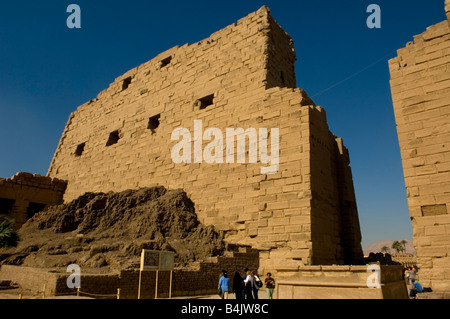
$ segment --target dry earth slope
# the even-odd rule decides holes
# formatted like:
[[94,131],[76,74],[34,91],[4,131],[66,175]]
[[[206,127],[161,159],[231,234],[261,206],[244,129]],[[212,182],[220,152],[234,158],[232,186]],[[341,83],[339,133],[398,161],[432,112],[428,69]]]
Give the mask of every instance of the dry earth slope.
[[82,267],[99,271],[104,270],[133,268],[138,266],[142,249],[167,250],[176,252],[176,267],[187,267],[190,262],[203,260],[208,257],[221,255],[225,249],[223,235],[212,226],[205,227],[198,221],[194,204],[182,190],[168,190],[163,187],[154,187],[115,193],[87,193],[69,203],[51,207],[30,219],[18,232],[21,240],[16,248],[0,250],[0,264],[8,264],[47,268],[60,268],[75,263]]

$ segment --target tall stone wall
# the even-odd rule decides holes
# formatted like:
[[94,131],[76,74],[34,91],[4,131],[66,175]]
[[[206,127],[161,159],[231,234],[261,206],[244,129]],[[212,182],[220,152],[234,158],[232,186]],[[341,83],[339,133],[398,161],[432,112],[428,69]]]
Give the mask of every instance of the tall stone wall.
[[[414,42],[409,42],[405,48],[398,50],[398,57],[389,61],[392,94],[409,208],[413,231],[413,237],[420,273],[420,280],[424,286],[430,286],[437,291],[450,290],[450,270],[448,266],[450,262],[450,70],[450,21],[444,21],[430,27],[423,33],[414,37]],[[446,7],[448,13],[449,4],[447,0]]]
[[[213,225],[225,231],[229,242],[250,245],[262,251],[261,269],[274,269],[276,264],[355,263],[362,258],[359,226],[347,151],[341,141],[329,132],[323,109],[315,105],[303,90],[296,88],[294,63],[296,55],[291,37],[285,33],[272,17],[267,7],[263,7],[258,11],[219,31],[202,41],[173,48],[121,76],[96,98],[81,106],[70,116],[47,175],[69,181],[64,200],[69,201],[86,192],[122,191],[126,189],[162,185],[168,188],[183,188],[195,203],[200,222]],[[279,168],[274,174],[262,174],[261,156],[255,164],[250,161],[251,151],[247,142],[245,163],[227,163],[226,156],[234,149],[235,157],[238,151],[237,146],[228,150],[225,142],[215,150],[224,154],[211,163],[207,163],[204,158],[196,164],[195,148],[197,144],[194,121],[202,120],[198,136],[202,136],[208,128],[217,128],[222,132],[224,142],[227,128],[251,130],[267,129],[271,136],[267,138],[268,153],[278,145],[279,149]],[[192,155],[189,163],[175,163],[170,150],[180,141],[170,138],[177,128],[186,128],[191,134]],[[273,139],[274,129],[279,129],[279,140]],[[204,136],[203,149],[211,142]],[[254,144],[261,148],[261,140]]]
[[320,107],[310,113],[309,123],[310,127],[310,170],[311,182],[310,186],[312,195],[311,204],[311,227],[312,241],[315,260],[312,264],[333,264],[336,260],[343,260],[345,264],[360,264],[362,252],[357,248],[361,241],[361,236],[354,189],[348,151],[343,144],[343,141],[330,132],[328,128],[325,110]]

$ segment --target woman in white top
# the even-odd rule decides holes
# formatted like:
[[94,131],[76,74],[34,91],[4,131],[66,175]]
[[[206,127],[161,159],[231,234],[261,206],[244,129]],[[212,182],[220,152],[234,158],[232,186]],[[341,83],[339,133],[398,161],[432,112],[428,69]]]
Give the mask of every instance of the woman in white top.
[[247,297],[247,299],[258,299],[258,291],[260,287],[257,282],[262,283],[259,277],[252,272],[253,271],[249,271],[248,270],[246,279],[244,280]]
[[247,271],[247,276],[244,280],[245,291],[246,293],[246,299],[253,299],[253,294],[254,278],[251,271]]

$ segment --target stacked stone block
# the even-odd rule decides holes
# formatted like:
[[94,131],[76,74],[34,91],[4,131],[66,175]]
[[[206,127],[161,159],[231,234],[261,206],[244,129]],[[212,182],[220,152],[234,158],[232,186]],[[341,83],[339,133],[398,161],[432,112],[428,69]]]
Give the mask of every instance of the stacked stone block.
[[61,204],[63,200],[63,196],[68,182],[55,178],[51,178],[34,174],[21,172],[9,179],[3,178],[0,179],[0,215],[4,215],[15,220],[15,228],[20,228],[32,214],[36,213],[47,206]]
[[[423,33],[414,37],[414,41],[408,43],[405,48],[398,50],[398,57],[389,61],[392,94],[409,208],[413,230],[414,244],[417,255],[422,285],[429,286],[438,292],[450,289],[450,271],[448,267],[450,260],[450,101],[450,21],[444,21],[430,27]],[[448,0],[446,4],[447,14],[449,6]]]
[[[196,205],[196,211],[202,224],[212,224],[227,233],[227,242],[249,245],[261,250],[261,269],[274,270],[276,264],[357,263],[362,255],[360,233],[347,151],[341,141],[329,132],[323,109],[315,105],[303,90],[296,88],[294,64],[296,57],[292,39],[273,19],[267,6],[197,43],[174,47],[118,78],[95,99],[81,106],[70,116],[47,175],[69,181],[64,201],[69,201],[86,192],[118,191],[156,185],[184,189]],[[208,128],[219,128],[224,135],[227,128],[279,129],[279,169],[275,174],[265,175],[261,173],[261,163],[250,163],[248,153],[245,163],[225,163],[226,146],[224,141],[223,150],[223,163],[187,163],[175,164],[171,156],[171,149],[178,141],[171,141],[171,133],[179,127],[187,128],[194,140],[194,120],[202,120],[203,132]],[[272,138],[268,138],[269,152]],[[203,141],[204,148],[210,141]]]
[[[313,266],[305,266],[298,269],[279,269],[277,280],[277,294],[279,299],[407,299],[408,295],[405,283],[402,277],[402,266],[378,266],[377,274],[372,271],[368,270],[368,266],[354,266],[330,265],[324,266],[317,265]],[[377,267],[375,263],[369,267]]]
[[[227,270],[231,283],[235,273],[243,274],[245,267],[257,272],[259,265],[259,251],[243,247],[239,247],[229,252],[224,256],[211,258],[207,261],[199,262],[190,269],[174,269],[172,276],[172,296],[177,297],[216,294],[218,283],[222,270]],[[42,296],[44,291],[46,296],[60,296],[76,294],[76,289],[68,289],[67,284],[68,274],[62,274],[60,270],[52,270],[3,265],[0,270],[0,276],[18,284],[25,294]],[[101,299],[115,299],[119,288],[120,290],[120,299],[137,299],[139,284],[139,270],[135,269],[122,270],[118,273],[100,274],[81,268],[81,282],[80,295]],[[141,299],[155,299],[156,277],[156,271],[143,271],[141,275]],[[169,295],[170,271],[158,271],[158,297],[166,299]]]
[[[219,280],[222,270],[226,270],[230,279],[230,289],[233,290],[232,284],[234,275],[237,271],[242,277],[245,268],[249,268],[253,271],[257,271],[259,267],[259,253],[255,250],[240,247],[240,251],[229,252],[227,256],[209,258],[209,261],[198,263],[196,269],[174,270],[172,280],[172,296],[191,296],[212,294],[216,294]],[[120,272],[120,278],[121,296],[125,299],[137,299],[137,284],[139,280],[139,270],[125,270]],[[156,279],[156,271],[145,271],[141,274],[142,280],[141,293],[142,299],[152,299],[155,297]],[[164,297],[169,297],[170,271],[160,271],[158,275],[158,297]]]

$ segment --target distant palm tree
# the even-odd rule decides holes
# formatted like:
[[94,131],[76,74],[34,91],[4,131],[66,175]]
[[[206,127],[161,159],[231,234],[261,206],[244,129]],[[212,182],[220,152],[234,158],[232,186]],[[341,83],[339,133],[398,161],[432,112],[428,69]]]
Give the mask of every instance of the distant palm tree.
[[391,247],[391,248],[396,250],[397,252],[398,253],[403,250],[403,248],[402,244],[398,241],[394,241]]
[[406,244],[409,243],[405,240],[401,240],[400,243],[401,243],[403,247],[403,250],[406,254]]
[[390,248],[386,246],[384,246],[381,248],[381,252],[386,253],[390,251]]
[[14,229],[13,226],[15,222],[12,220],[5,217],[0,217],[0,248],[16,247],[19,240],[19,237],[17,233]]

